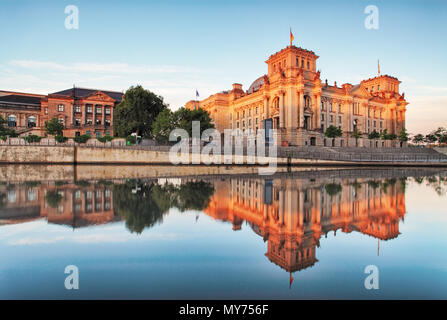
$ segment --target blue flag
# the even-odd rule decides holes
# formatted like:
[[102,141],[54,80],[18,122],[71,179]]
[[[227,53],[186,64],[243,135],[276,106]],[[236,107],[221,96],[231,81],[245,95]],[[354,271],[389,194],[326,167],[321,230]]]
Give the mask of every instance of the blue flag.
[[196,98],[199,97],[199,94],[197,90],[196,91]]

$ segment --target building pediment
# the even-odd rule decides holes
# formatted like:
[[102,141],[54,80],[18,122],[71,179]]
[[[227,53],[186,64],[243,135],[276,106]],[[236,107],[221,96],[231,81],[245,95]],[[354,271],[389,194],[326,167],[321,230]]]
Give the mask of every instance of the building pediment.
[[350,91],[351,94],[354,95],[366,98],[370,98],[371,96],[371,95],[363,86],[359,85],[355,86],[353,86]]
[[108,102],[113,103],[115,100],[103,92],[101,91],[97,91],[89,95],[84,98],[86,100],[92,100],[104,102]]

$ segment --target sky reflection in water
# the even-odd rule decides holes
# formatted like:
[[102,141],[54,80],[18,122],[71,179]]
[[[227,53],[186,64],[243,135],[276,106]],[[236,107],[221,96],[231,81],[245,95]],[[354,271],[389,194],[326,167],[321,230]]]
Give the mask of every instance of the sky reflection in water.
[[[63,299],[92,298],[209,299],[230,298],[281,299],[342,298],[389,299],[426,298],[447,299],[447,252],[446,172],[411,170],[341,170],[324,173],[281,174],[267,179],[258,175],[193,178],[109,181],[26,182],[0,185],[0,258],[0,298],[50,298]],[[80,273],[80,290],[66,290],[64,268],[72,264],[78,266]],[[364,267],[372,264],[379,268],[379,290],[366,290],[364,286]]]

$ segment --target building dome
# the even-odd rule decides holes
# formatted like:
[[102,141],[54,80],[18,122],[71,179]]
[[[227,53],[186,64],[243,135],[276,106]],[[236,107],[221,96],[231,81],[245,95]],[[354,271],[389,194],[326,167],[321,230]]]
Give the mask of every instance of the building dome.
[[252,83],[249,88],[247,92],[249,94],[250,94],[259,90],[264,83],[264,76],[261,76]]

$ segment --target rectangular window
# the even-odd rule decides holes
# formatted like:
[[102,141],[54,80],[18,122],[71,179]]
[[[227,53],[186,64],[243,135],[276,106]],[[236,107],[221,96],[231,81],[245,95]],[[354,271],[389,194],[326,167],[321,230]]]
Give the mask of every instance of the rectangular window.
[[343,117],[339,116],[339,121],[338,119],[340,126],[342,123],[342,118]]
[[100,107],[96,107],[96,114],[101,114],[102,112],[102,108]]
[[58,106],[58,110],[59,112],[63,112],[64,110],[64,105],[63,104],[59,104]]
[[331,124],[333,121],[333,117],[334,116],[330,115],[330,120]]
[[87,113],[92,113],[93,109],[91,105],[87,105]]
[[75,108],[75,112],[77,113],[81,113],[81,106],[77,105]]
[[110,126],[111,125],[111,121],[109,120],[105,120],[105,126]]
[[86,124],[91,125],[92,123],[92,119],[87,119],[86,122]]
[[110,115],[111,112],[110,107],[106,107],[105,109],[105,113],[106,115]]
[[48,114],[48,107],[45,107],[45,114]]

